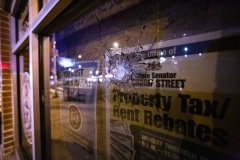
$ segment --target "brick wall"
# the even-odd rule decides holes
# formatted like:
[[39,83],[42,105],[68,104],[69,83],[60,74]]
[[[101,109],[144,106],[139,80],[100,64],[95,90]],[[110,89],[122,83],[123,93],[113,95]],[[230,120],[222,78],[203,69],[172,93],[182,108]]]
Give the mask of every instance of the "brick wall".
[[11,74],[10,57],[11,53],[10,46],[10,15],[6,12],[0,9],[0,65],[0,98],[1,116],[2,114],[1,120],[2,124],[1,129],[2,133],[1,134],[1,138],[2,143],[1,147],[3,155],[7,155],[13,152],[14,139],[13,138],[13,125],[12,94]]

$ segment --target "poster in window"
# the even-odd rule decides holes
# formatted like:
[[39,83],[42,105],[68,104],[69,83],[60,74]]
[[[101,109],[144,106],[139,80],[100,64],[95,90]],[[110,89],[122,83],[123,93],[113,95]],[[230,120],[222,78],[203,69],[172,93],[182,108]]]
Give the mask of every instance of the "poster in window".
[[[143,67],[144,72],[138,72],[134,79],[132,79],[132,88],[119,89],[115,85],[108,89],[110,94],[108,101],[110,109],[109,118],[109,148],[110,152],[109,156],[113,159],[149,159],[149,160],[162,159],[239,159],[240,144],[238,139],[240,132],[240,125],[238,121],[240,112],[238,107],[240,95],[239,94],[240,87],[239,80],[240,61],[239,50],[236,46],[223,43],[226,39],[217,39],[183,44],[182,39],[180,46],[175,43],[170,46],[140,52],[135,54],[140,57],[140,62]],[[219,44],[225,44],[225,46],[219,47]],[[235,39],[230,37],[227,41]]]

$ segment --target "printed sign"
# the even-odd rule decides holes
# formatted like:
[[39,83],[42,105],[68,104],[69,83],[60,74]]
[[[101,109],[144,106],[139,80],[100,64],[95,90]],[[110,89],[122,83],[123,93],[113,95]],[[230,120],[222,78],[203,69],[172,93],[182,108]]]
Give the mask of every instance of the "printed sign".
[[[240,133],[240,125],[238,121],[240,113],[238,106],[240,85],[238,82],[238,77],[240,68],[239,61],[240,61],[239,50],[225,50],[211,49],[212,52],[201,52],[215,42],[215,40],[204,42],[171,47],[164,49],[153,50],[152,52],[146,51],[138,53],[141,58],[141,63],[145,63],[150,69],[138,74],[133,81],[133,88],[128,88],[124,90],[113,86],[110,90],[110,127],[110,152],[112,159],[147,159],[151,160],[160,159],[199,159],[203,160],[212,159],[235,159],[239,158],[240,146],[240,142],[236,140]],[[158,65],[153,65],[159,69],[151,69],[151,64],[156,60],[156,56],[160,60],[161,56],[165,60]],[[163,57],[161,52],[165,50],[167,56]],[[184,52],[184,46],[189,47]],[[183,48],[182,53],[177,49]],[[194,47],[198,51],[194,53]]]

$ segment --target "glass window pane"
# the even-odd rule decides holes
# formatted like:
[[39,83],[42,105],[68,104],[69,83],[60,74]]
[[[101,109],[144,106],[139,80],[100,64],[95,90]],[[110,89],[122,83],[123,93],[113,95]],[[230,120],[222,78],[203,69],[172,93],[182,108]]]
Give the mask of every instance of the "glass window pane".
[[[53,158],[78,159],[178,159],[227,159],[236,158],[240,144],[235,140],[240,133],[235,127],[239,128],[238,117],[239,113],[238,104],[240,86],[238,82],[240,65],[239,31],[240,21],[236,22],[239,12],[234,4],[224,2],[216,4],[212,2],[184,1],[173,4],[168,1],[126,1],[109,1],[89,13],[66,25],[52,35],[51,74],[50,80],[51,86],[51,111],[52,143]],[[230,17],[220,13],[230,13]]]
[[20,13],[16,16],[16,30],[17,28],[16,33],[17,34],[16,37],[17,37],[16,41],[18,41],[20,39],[27,29],[29,25],[29,6],[27,1],[24,2],[23,1],[20,9]]

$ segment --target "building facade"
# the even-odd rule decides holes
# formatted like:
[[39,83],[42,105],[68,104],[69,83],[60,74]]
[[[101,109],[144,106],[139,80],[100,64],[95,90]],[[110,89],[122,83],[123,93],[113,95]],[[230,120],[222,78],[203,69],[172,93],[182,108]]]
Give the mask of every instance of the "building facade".
[[3,0],[0,4],[0,30],[1,96],[1,159],[82,159],[86,160],[117,159],[195,159],[207,160],[214,159],[240,159],[240,143],[239,139],[240,129],[239,121],[240,75],[240,14],[238,0],[224,1],[176,0],[172,1],[142,0],[107,0],[91,1],[25,0],[9,1]]

